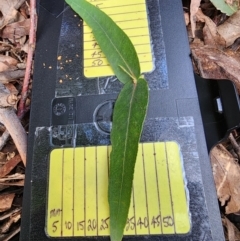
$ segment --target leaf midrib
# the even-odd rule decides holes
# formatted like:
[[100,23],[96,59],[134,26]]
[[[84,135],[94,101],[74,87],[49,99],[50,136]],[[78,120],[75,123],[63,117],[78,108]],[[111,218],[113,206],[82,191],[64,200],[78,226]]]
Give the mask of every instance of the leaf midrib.
[[[78,5],[75,6],[81,8],[82,10],[83,11],[90,17],[93,19],[93,20],[99,27],[104,33],[109,40],[113,47],[119,55],[120,57],[123,61],[127,67],[132,76],[135,76],[133,77],[137,78],[134,74],[129,66],[123,57],[118,49],[114,44],[109,36],[99,23],[94,17],[95,16],[93,16],[87,13],[89,12],[85,11],[85,9]],[[94,30],[93,32],[95,32]]]
[[[124,178],[125,171],[124,173],[125,167],[125,163],[126,157],[125,159],[126,154],[126,150],[128,145],[129,137],[128,139],[129,127],[131,125],[129,125],[131,117],[132,109],[132,105],[134,96],[136,89],[136,84],[132,84],[134,85],[132,94],[130,101],[130,107],[128,113],[129,118],[127,120],[127,129],[125,137],[127,138],[124,138],[128,141],[125,142],[124,151],[122,171],[121,187],[120,190],[120,199],[118,200],[121,200],[122,196],[123,176]],[[117,221],[118,219],[120,206],[118,203],[118,209],[116,219],[117,217]]]

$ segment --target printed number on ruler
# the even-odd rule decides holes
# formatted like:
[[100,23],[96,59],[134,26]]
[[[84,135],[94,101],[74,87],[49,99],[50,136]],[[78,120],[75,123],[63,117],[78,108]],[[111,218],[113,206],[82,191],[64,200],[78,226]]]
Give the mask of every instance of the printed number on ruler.
[[[56,149],[51,152],[50,158],[49,177],[48,200],[46,224],[46,228],[47,234],[51,237],[104,236],[109,235],[109,208],[107,199],[108,195],[107,191],[108,183],[110,146],[99,146],[95,147],[80,147],[74,148]],[[190,228],[190,221],[182,168],[179,148],[177,143],[173,142],[149,143],[139,144],[139,150],[136,163],[131,203],[127,222],[124,233],[126,235],[150,235],[173,234],[185,234],[189,232]]]
[[[87,0],[101,9],[113,19],[125,32],[128,35],[135,47],[139,57],[142,72],[149,72],[153,70],[153,60],[152,55],[147,12],[145,0]],[[84,25],[84,75],[87,77],[94,77],[107,76],[114,75],[112,70],[109,65],[105,57],[100,49],[98,44],[94,38],[92,31],[85,23]]]

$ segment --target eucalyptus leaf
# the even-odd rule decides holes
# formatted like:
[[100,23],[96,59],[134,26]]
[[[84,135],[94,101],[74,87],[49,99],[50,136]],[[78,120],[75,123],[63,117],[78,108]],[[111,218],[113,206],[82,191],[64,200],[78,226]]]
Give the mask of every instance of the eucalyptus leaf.
[[121,241],[123,236],[124,228],[126,224],[130,204],[134,171],[138,149],[138,146],[147,109],[149,96],[148,89],[148,85],[145,79],[140,78],[140,64],[134,47],[127,35],[104,13],[100,10],[84,0],[65,0],[84,20],[92,29],[94,35],[101,49],[105,55],[114,72],[120,81],[125,84],[119,95],[114,106],[113,123],[111,134],[111,139],[112,149],[110,157],[110,170],[109,179],[108,196],[110,211],[110,231],[111,241]]
[[129,81],[137,80],[140,75],[140,66],[137,54],[135,49],[132,43],[127,35],[118,27],[114,21],[98,8],[89,3],[85,0],[66,0],[73,10],[80,15],[92,30],[95,38],[106,57],[114,72],[117,77],[122,83],[126,83]]
[[109,189],[108,191],[110,208],[110,225],[111,241],[120,241],[123,235],[123,231],[126,224],[130,203],[134,170],[138,149],[138,145],[146,113],[148,102],[148,87],[147,83],[144,79],[140,78],[136,84],[130,83],[125,84],[119,95],[114,107],[113,122],[113,126],[111,134],[112,151],[110,157],[110,166]]
[[235,13],[238,9],[238,0],[233,0],[232,3],[227,3],[226,0],[211,0],[211,1],[215,7],[223,13],[224,13],[229,16],[230,16]]

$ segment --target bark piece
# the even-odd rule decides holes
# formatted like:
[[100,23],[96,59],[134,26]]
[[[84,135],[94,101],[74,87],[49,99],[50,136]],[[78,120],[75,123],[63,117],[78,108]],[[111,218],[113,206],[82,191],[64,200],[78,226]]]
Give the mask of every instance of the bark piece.
[[3,38],[14,39],[18,39],[24,36],[29,35],[30,23],[30,19],[27,19],[25,20],[13,23],[8,25],[3,29],[1,34],[0,35]]
[[240,93],[240,74],[239,61],[236,59],[228,55],[222,51],[215,48],[208,48],[206,45],[205,47],[197,48],[192,48],[192,55],[195,62],[197,66],[201,76],[204,78],[221,79],[228,79],[233,81],[237,88],[239,93]]
[[233,44],[236,39],[240,37],[240,10],[237,11],[237,12],[230,17],[222,24],[218,26],[217,30],[220,35],[225,39],[227,47]]
[[213,172],[216,187],[217,191],[217,195],[220,201],[222,206],[226,205],[225,210],[226,214],[235,213],[240,211],[240,167],[232,156],[222,144],[220,144],[213,148],[210,154],[211,161]]
[[15,194],[13,193],[9,194],[6,194],[0,195],[0,212],[3,212],[9,210],[11,208],[13,200],[15,196]]
[[0,178],[4,177],[12,171],[17,165],[17,164],[21,162],[21,158],[20,155],[18,155],[14,157],[7,162],[4,166],[0,168]]

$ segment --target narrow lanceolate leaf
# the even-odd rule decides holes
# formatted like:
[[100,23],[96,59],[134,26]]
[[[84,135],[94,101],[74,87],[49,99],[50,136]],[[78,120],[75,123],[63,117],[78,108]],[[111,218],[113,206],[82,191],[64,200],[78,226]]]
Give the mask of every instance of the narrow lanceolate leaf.
[[215,7],[223,13],[224,13],[229,16],[230,16],[236,12],[239,8],[239,1],[237,0],[228,1],[224,0],[211,0],[211,1]]
[[113,126],[111,134],[112,151],[110,158],[110,167],[109,190],[108,190],[110,210],[110,225],[111,241],[118,241],[122,240],[123,232],[127,219],[130,202],[134,170],[138,149],[138,145],[146,113],[148,102],[148,86],[146,81],[140,78],[135,85],[130,82],[124,85],[123,89],[119,95],[114,107],[113,122]]
[[135,49],[133,45],[127,35],[118,27],[114,21],[98,8],[89,3],[85,0],[65,0],[72,8],[72,9],[78,13],[92,30],[95,38],[97,41],[101,49],[105,55],[115,74],[121,82],[126,83],[129,81],[137,80],[140,75],[140,66],[137,54]]
[[113,124],[111,135],[112,150],[110,158],[110,170],[108,196],[110,211],[110,231],[111,241],[121,241],[126,223],[130,204],[134,170],[138,149],[138,145],[140,138],[148,104],[148,86],[146,81],[140,77],[140,64],[135,49],[127,35],[103,12],[89,3],[85,0],[65,0],[84,20],[92,29],[94,36],[118,79],[125,84],[119,95],[114,107]]

